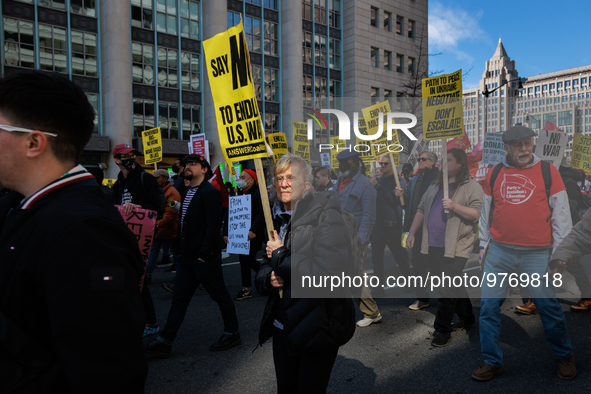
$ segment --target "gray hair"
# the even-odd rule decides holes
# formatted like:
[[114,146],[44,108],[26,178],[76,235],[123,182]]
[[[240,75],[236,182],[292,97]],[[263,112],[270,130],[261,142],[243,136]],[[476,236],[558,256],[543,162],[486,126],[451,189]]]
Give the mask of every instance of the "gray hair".
[[299,166],[300,171],[304,182],[312,183],[312,171],[311,167],[307,164],[303,158],[297,155],[289,153],[286,153],[278,160],[273,169],[273,176],[278,173],[281,173],[285,171],[290,167],[292,167],[295,165]]
[[419,156],[423,154],[423,153],[427,153],[429,158],[430,159],[435,163],[436,163],[438,159],[437,155],[433,152],[427,150],[420,152]]

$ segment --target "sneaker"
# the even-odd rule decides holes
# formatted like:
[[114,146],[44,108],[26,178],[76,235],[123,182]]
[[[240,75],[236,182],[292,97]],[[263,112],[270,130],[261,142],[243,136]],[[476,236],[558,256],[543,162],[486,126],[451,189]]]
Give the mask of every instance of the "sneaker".
[[172,293],[174,293],[174,282],[169,282],[171,283],[163,283],[162,286],[164,289]]
[[479,381],[488,381],[495,377],[503,372],[502,366],[498,367],[493,366],[483,362],[477,369],[472,372],[472,378]]
[[241,344],[241,339],[239,333],[231,334],[226,334],[224,333],[217,342],[210,346],[210,351],[221,351],[226,350]]
[[242,300],[246,299],[251,298],[253,297],[251,291],[244,288],[242,290],[238,292],[238,293],[234,298],[234,300]]
[[460,330],[462,329],[469,330],[474,326],[475,322],[475,320],[473,319],[467,323],[467,322],[463,320],[459,320],[454,324],[452,326],[453,330]]
[[409,309],[412,310],[418,310],[429,307],[429,303],[424,301],[416,300],[413,304],[409,306]]
[[146,325],[144,329],[143,336],[144,337],[148,336],[146,335],[151,335],[155,334],[159,332],[159,327],[157,324],[154,326]]
[[144,353],[156,355],[167,358],[170,357],[171,349],[172,346],[164,343],[160,337],[158,337],[148,344],[144,345]]
[[156,267],[164,268],[167,267],[171,266],[173,263],[168,255],[164,255],[161,261],[156,263]]
[[519,305],[515,307],[515,312],[519,314],[528,315],[537,314],[537,308],[534,303],[530,298],[524,305]]
[[576,304],[571,306],[570,309],[573,311],[585,311],[590,309],[591,307],[591,299],[580,299]]
[[437,331],[435,331],[433,341],[432,339],[431,345],[435,347],[444,347],[448,345],[451,341],[451,336],[449,333],[445,333]]
[[374,318],[369,318],[365,317],[365,318],[357,322],[357,326],[360,327],[366,327],[372,324],[381,322],[382,318],[381,314],[378,314],[378,316]]
[[558,365],[558,369],[557,372],[558,376],[562,379],[568,380],[573,379],[576,375],[577,371],[575,365],[574,354],[571,354],[570,356],[564,359],[557,359],[555,360]]

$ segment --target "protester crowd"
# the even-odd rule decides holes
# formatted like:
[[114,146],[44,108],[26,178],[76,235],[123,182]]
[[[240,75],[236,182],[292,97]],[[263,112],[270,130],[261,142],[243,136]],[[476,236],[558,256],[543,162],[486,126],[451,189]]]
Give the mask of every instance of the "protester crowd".
[[[591,283],[580,262],[580,257],[591,252],[591,217],[583,195],[589,190],[585,175],[563,162],[559,169],[542,161],[533,152],[533,130],[517,125],[502,133],[507,154],[503,161],[490,169],[482,185],[469,177],[467,153],[460,149],[447,150],[444,168],[438,168],[438,155],[428,150],[419,153],[417,163],[403,163],[399,173],[390,155],[379,158],[379,173],[367,168],[356,151],[345,149],[337,155],[339,168],[311,167],[300,157],[289,153],[281,157],[269,173],[272,237],[267,232],[259,174],[250,168],[242,171],[235,189],[200,154],[190,154],[175,161],[172,176],[162,168],[149,175],[135,159],[141,152],[123,143],[113,147],[112,156],[120,171],[112,190],[100,190],[102,170],[93,175],[78,163],[83,149],[93,130],[94,111],[78,86],[58,75],[29,72],[0,80],[0,255],[0,359],[5,379],[0,380],[0,392],[142,392],[148,368],[144,353],[164,357],[174,356],[174,343],[183,322],[193,295],[200,284],[218,306],[225,329],[209,348],[221,352],[241,344],[235,302],[252,298],[255,290],[269,300],[261,314],[260,345],[272,338],[278,392],[325,392],[339,348],[350,340],[357,327],[364,328],[383,321],[378,304],[392,289],[364,286],[359,291],[321,298],[296,296],[296,277],[351,270],[361,274],[366,255],[371,251],[373,274],[385,283],[384,250],[389,247],[401,275],[425,278],[439,273],[460,276],[475,247],[484,271],[497,277],[507,273],[527,274],[530,278],[567,271],[574,276],[582,298],[570,309],[582,312],[591,309]],[[403,289],[414,313],[437,304],[432,347],[450,345],[452,330],[472,328],[478,321],[483,362],[471,373],[474,379],[485,382],[502,373],[503,354],[499,344],[502,305],[510,288],[499,280],[499,285],[482,287],[480,315],[476,315],[465,287],[443,286],[436,299],[423,287]],[[574,353],[554,286],[522,285],[523,304],[515,312],[540,314],[547,340],[555,354],[560,379],[576,377]],[[228,242],[228,198],[235,195],[251,195],[251,226],[248,231],[249,253],[239,256],[242,287],[233,298],[225,283],[221,265],[222,251]],[[142,261],[137,241],[122,220],[139,209],[155,211],[156,225],[146,267]],[[174,282],[165,286],[173,295],[166,322],[158,322],[150,291],[153,267],[168,265],[176,274]],[[355,323],[355,303],[364,316]]]

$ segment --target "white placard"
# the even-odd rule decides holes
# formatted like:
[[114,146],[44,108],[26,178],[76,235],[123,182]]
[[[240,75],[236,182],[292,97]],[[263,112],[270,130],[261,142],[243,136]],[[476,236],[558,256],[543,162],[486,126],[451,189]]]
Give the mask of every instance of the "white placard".
[[228,236],[227,253],[249,255],[250,241],[248,241],[248,235],[251,224],[251,196],[249,195],[229,197],[228,228]]
[[321,165],[329,169],[331,169],[331,166],[330,153],[320,153],[321,161]]
[[490,164],[494,165],[502,161],[506,154],[504,144],[502,140],[502,133],[486,133],[485,136],[483,146],[483,153],[482,162],[485,164]]
[[557,168],[560,166],[566,147],[568,137],[566,133],[557,131],[540,130],[535,153],[541,160],[546,161],[552,164]]

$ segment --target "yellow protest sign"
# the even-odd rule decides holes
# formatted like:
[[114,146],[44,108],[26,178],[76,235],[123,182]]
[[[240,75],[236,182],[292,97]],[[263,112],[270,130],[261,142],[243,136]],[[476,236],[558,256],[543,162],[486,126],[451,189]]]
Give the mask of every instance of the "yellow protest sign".
[[580,169],[584,170],[587,175],[591,172],[591,137],[585,136],[581,134],[574,134],[573,145],[572,150],[571,165],[573,168]]
[[292,122],[293,132],[293,153],[301,157],[305,160],[307,164],[310,164],[310,146],[309,141],[307,137],[307,123],[299,122]]
[[257,158],[268,157],[264,135],[250,70],[249,54],[244,36],[243,25],[239,24],[203,42],[204,52],[206,59],[208,77],[211,88],[216,116],[221,150],[227,162],[239,161]]
[[288,145],[286,139],[286,135],[283,133],[275,133],[267,135],[270,147],[273,152],[273,160],[276,162],[280,157],[288,152]]
[[345,147],[349,145],[347,140],[343,140],[338,137],[331,137],[330,139],[332,147],[330,151],[331,168],[336,172],[338,171],[339,165],[338,161],[336,157],[340,151],[345,150]]
[[102,184],[104,186],[108,186],[106,187],[112,188],[114,184],[117,180],[118,179],[110,179],[104,178]]
[[162,161],[162,145],[161,132],[159,127],[157,128],[149,129],[142,132],[143,147],[145,164],[153,164]]
[[[373,147],[365,140],[363,140],[356,136],[356,142],[358,151],[360,156],[360,160],[364,163],[366,167],[369,167],[371,162],[375,161],[376,158]],[[358,129],[360,133],[364,135],[368,135],[367,125],[363,117],[359,117],[358,122]]]
[[367,133],[370,135],[375,135],[379,130],[379,122],[380,114],[382,114],[383,118],[382,132],[380,137],[370,143],[372,148],[374,158],[390,153],[389,151],[396,152],[400,149],[399,142],[398,130],[394,129],[392,132],[392,140],[387,140],[387,114],[391,111],[389,101],[384,101],[362,109],[363,114],[367,124]]
[[463,117],[462,94],[462,75],[461,70],[454,73],[423,79],[422,87],[423,133],[425,141],[459,137],[463,137]]

